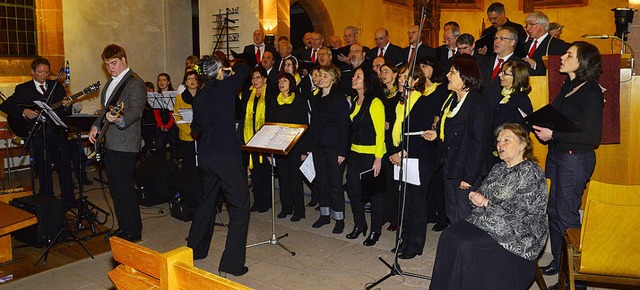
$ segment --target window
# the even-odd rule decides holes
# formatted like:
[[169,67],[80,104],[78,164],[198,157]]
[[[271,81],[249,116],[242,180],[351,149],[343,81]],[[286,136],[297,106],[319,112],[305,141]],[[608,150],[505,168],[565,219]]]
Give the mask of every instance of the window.
[[34,56],[37,54],[36,27],[36,10],[34,0],[0,0],[0,56],[9,56],[13,57]]

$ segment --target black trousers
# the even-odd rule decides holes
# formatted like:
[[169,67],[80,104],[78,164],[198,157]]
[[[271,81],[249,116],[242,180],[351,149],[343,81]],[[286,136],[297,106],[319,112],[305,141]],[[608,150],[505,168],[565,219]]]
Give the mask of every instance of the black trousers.
[[344,220],[345,201],[344,192],[342,186],[342,180],[345,162],[338,164],[338,159],[337,149],[317,149],[312,152],[316,176],[313,182],[317,184],[318,194],[318,200],[320,207],[321,215],[329,215],[330,213],[324,212],[323,208],[332,210],[333,219],[340,220]]
[[303,186],[303,177],[301,172],[299,169],[302,163],[301,159],[301,153],[295,151],[286,156],[276,156],[276,165],[278,169],[280,200],[283,212],[288,213],[293,213],[294,216],[305,217],[305,210]]
[[168,131],[164,131],[156,127],[156,138],[155,142],[156,148],[156,156],[159,156],[166,159],[166,146],[168,142],[170,149],[170,158],[172,159],[176,158],[177,148],[179,138],[178,137],[178,128],[174,124]]
[[[55,126],[50,123],[47,123],[46,131],[44,139],[41,132],[36,136],[32,144],[31,153],[38,172],[39,188],[39,194],[49,196],[53,196],[55,191],[53,185],[52,170],[56,170],[61,189],[61,193],[63,205],[67,208],[73,206],[75,202],[75,194],[73,189],[72,172],[70,163],[68,142],[65,137],[55,130],[50,129],[48,126]],[[46,164],[45,161],[45,147],[46,149]]]
[[[383,213],[383,219],[390,222],[391,226],[398,226],[398,207],[399,199],[398,201],[400,183],[394,179],[394,166],[389,159],[389,155],[385,154],[382,161],[383,171],[385,175],[386,179],[386,190],[383,197],[384,208]],[[372,225],[372,230],[374,229]]]
[[445,225],[448,224],[445,208],[444,185],[444,181],[442,173],[442,166],[438,166],[431,180],[429,187],[429,194],[427,197],[427,218],[429,222],[434,222]]
[[195,141],[190,141],[178,140],[178,147],[179,157],[182,161],[182,168],[196,168],[196,158],[195,145]]
[[107,149],[105,155],[105,164],[108,176],[110,190],[114,205],[116,216],[118,220],[119,228],[129,235],[134,236],[141,236],[142,229],[142,225],[138,201],[138,196],[134,187],[134,174],[135,162],[138,152],[124,152]]
[[[354,225],[357,227],[367,228],[363,198],[363,194],[360,177],[361,172],[371,169],[376,156],[369,154],[364,154],[351,151],[349,155],[347,170],[347,190],[354,219]],[[382,217],[384,209],[384,202],[383,195],[384,189],[380,189],[380,192],[375,192],[363,193],[370,197],[371,207],[371,232],[380,232],[382,225]],[[384,170],[381,170],[380,174],[384,174]]]
[[272,204],[271,200],[272,180],[271,181],[272,168],[267,158],[267,154],[262,156],[262,162],[260,162],[260,154],[255,153],[251,153],[253,164],[253,168],[251,169],[252,183],[252,189],[254,202],[253,207],[259,210],[271,208]]
[[481,176],[471,183],[471,189],[460,189],[461,179],[455,178],[448,178],[448,165],[445,159],[442,166],[443,170],[444,188],[445,200],[446,214],[451,224],[454,224],[462,220],[465,220],[471,214],[472,208],[468,196],[471,190],[476,190],[480,185],[482,180]]
[[236,156],[215,156],[204,154],[199,155],[201,162],[199,167],[203,185],[203,198],[194,216],[189,233],[187,246],[193,249],[194,259],[202,259],[207,257],[215,225],[216,201],[221,188],[226,201],[229,212],[229,220],[228,232],[225,247],[220,261],[219,270],[230,273],[237,273],[241,271],[246,261],[246,245],[249,220],[249,194],[245,169],[242,164],[239,152]]
[[546,164],[546,177],[551,180],[550,192],[547,210],[549,219],[550,239],[553,258],[552,265],[558,268],[560,262],[563,238],[562,237],[568,228],[579,228],[581,225],[579,210],[582,200],[583,191],[594,170],[596,162],[596,157],[594,152],[582,154],[573,154],[554,151],[550,150],[547,155]]
[[406,195],[404,203],[404,211],[401,238],[402,243],[407,250],[418,254],[422,254],[426,239],[427,217],[427,198],[430,181],[434,173],[434,165],[420,161],[419,166],[421,184],[418,186],[408,183],[406,185]]

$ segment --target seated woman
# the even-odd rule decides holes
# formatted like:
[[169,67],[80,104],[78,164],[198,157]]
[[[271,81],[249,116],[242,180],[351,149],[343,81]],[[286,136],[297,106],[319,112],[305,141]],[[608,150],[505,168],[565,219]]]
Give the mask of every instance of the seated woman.
[[451,226],[442,233],[439,241],[430,289],[528,289],[535,276],[536,261],[546,241],[548,225],[546,212],[547,196],[547,188],[543,170],[537,165],[531,141],[526,130],[516,123],[505,123],[497,128],[497,149],[502,162],[495,165],[478,190],[469,193],[469,200],[473,207],[470,217]]

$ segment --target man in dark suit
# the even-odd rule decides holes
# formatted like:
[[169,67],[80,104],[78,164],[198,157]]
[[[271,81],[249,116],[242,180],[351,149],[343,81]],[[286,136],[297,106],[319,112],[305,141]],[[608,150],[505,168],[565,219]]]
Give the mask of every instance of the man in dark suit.
[[464,33],[457,37],[456,41],[456,45],[458,54],[466,54],[470,55],[480,64],[484,56],[479,54],[475,50],[475,40],[472,34]]
[[562,55],[566,53],[567,45],[564,41],[553,37],[548,33],[549,29],[549,21],[547,16],[541,12],[532,12],[526,19],[526,29],[530,39],[525,43],[525,47],[527,50],[527,56],[523,59],[529,66],[529,71],[531,76],[539,76],[546,75],[546,68],[541,58],[546,55]]
[[[38,171],[39,187],[40,196],[53,196],[54,192],[52,176],[52,169],[56,169],[61,187],[63,206],[67,209],[71,208],[75,202],[71,173],[68,144],[63,130],[48,119],[41,127],[40,131],[35,132],[31,150],[32,157]],[[38,117],[40,112],[36,110],[34,101],[46,101],[50,95],[49,104],[60,102],[66,97],[66,93],[61,84],[49,79],[50,71],[50,63],[46,58],[38,57],[31,62],[31,74],[33,79],[16,86],[14,94],[0,105],[0,109],[7,114],[10,120],[14,119],[18,122],[26,124]],[[70,100],[63,101],[64,107],[60,107],[54,111],[60,116],[69,114]],[[51,169],[51,164],[55,165]]]
[[312,67],[316,66],[319,60],[318,52],[323,46],[324,41],[323,34],[318,31],[313,31],[311,38],[311,47],[305,50],[302,54],[298,56],[299,66],[299,71],[303,73],[300,75],[305,75],[304,71],[309,72]]
[[457,38],[461,34],[459,29],[454,27],[449,27],[444,29],[443,36],[443,40],[444,44],[436,48],[436,57],[441,67],[445,71],[449,71],[451,64],[451,59],[454,55],[458,54],[456,43]]
[[387,29],[380,27],[375,32],[375,39],[376,47],[369,50],[366,57],[368,61],[373,61],[377,57],[383,57],[387,61],[396,65],[403,62],[402,55],[402,48],[389,42],[390,40],[389,34]]
[[[137,194],[134,185],[134,175],[135,161],[140,148],[141,138],[141,118],[146,102],[146,88],[143,80],[129,68],[125,49],[115,44],[110,44],[104,48],[101,56],[107,71],[111,76],[101,93],[101,102],[103,106],[89,133],[89,140],[95,144],[98,132],[105,137],[105,147],[104,160],[109,179],[109,185],[119,226],[117,230],[104,236],[108,238],[115,236],[131,241],[141,240],[142,225]],[[117,105],[121,101],[123,105],[122,113],[114,115],[109,112],[109,105]]]
[[275,56],[278,55],[274,47],[270,45],[264,44],[265,35],[263,30],[258,29],[253,32],[253,44],[245,46],[243,52],[241,56],[247,63],[250,67],[254,67],[258,65],[261,61],[263,55],[265,51],[270,51],[274,57]]
[[519,40],[515,49],[515,55],[521,58],[525,56],[526,52],[524,48],[524,44],[527,34],[522,25],[510,21],[506,16],[504,5],[499,2],[494,2],[488,7],[487,12],[488,18],[492,24],[492,26],[485,29],[482,33],[480,37],[476,42],[477,51],[481,54],[486,55],[490,55],[494,52],[492,43],[499,27],[511,27],[516,30]]
[[504,62],[513,59],[521,59],[515,56],[514,50],[518,42],[518,38],[517,31],[511,27],[506,26],[499,29],[495,35],[494,46],[494,54],[485,58],[480,64],[481,75],[483,79],[483,93],[489,103],[489,107],[492,111],[502,98],[501,91],[502,89],[498,75]]
[[278,70],[274,66],[275,62],[274,57],[268,50],[264,54],[261,62],[261,66],[264,67],[267,72],[267,84],[270,88],[274,88],[277,87]]
[[409,28],[408,32],[409,46],[404,48],[402,54],[402,59],[403,63],[409,63],[414,58],[420,59],[428,56],[435,57],[436,54],[434,49],[422,43],[420,37],[420,30],[419,26],[415,25]]
[[284,62],[284,60],[290,57],[294,58],[297,63],[297,57],[296,57],[292,54],[292,50],[293,48],[291,42],[287,40],[280,40],[278,43],[280,60],[278,61],[276,66],[275,67],[277,71],[283,70],[282,69]]

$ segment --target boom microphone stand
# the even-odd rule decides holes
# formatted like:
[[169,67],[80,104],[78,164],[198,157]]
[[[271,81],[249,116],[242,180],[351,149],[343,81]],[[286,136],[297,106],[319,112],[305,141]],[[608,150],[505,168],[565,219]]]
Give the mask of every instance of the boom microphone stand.
[[[393,264],[390,264],[381,257],[377,257],[383,264],[389,268],[390,272],[365,288],[368,290],[373,288],[387,279],[396,275],[413,277],[422,279],[431,280],[432,277],[408,272],[402,270],[398,262],[398,257],[400,253],[399,247],[404,220],[404,216],[406,197],[406,171],[405,173],[404,151],[408,152],[409,146],[409,142],[404,142],[404,147],[400,152],[401,161],[399,175],[400,179],[399,194],[401,194],[401,200],[398,204],[398,217],[399,225],[396,232],[395,243],[395,251]],[[409,84],[409,79],[413,77],[419,47],[416,45],[414,56],[410,61],[408,72],[409,72],[407,79],[404,84],[403,98],[400,100],[404,100],[403,118],[407,115],[409,91],[414,89]],[[426,7],[423,5],[421,15],[419,32],[422,33],[423,25],[426,15]],[[406,138],[406,130],[409,126],[410,122],[410,118],[407,118],[407,124],[402,125],[402,138]],[[396,121],[400,120],[396,115]]]

